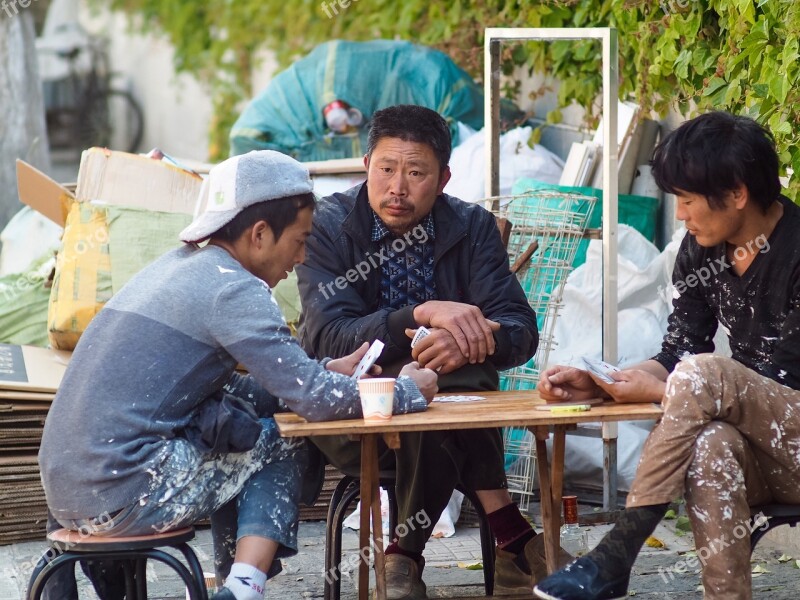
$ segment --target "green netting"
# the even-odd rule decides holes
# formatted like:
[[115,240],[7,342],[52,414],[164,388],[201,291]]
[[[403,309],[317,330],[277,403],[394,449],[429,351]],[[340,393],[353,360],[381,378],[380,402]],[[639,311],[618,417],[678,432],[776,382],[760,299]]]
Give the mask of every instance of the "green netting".
[[561,301],[563,289],[567,278],[574,267],[575,255],[596,203],[595,196],[545,190],[538,190],[496,199],[499,205],[495,216],[505,218],[513,224],[507,247],[511,265],[527,251],[533,251],[529,258],[517,272],[517,277],[525,293],[529,304],[536,314],[539,333],[539,344],[535,356],[525,364],[503,372],[500,378],[500,390],[521,390],[534,389],[538,382],[539,366],[546,363],[552,339],[552,331]]
[[[651,242],[655,242],[656,232],[660,202],[657,198],[634,195],[618,195],[618,222],[632,227],[638,231]],[[587,226],[589,228],[600,228],[602,219],[602,204],[603,194],[602,190],[590,187],[572,186],[563,186],[545,183],[532,179],[522,179],[516,181],[512,188],[512,195],[522,194],[530,190],[547,190],[592,196],[598,199],[598,208],[594,210]],[[589,240],[582,240],[578,247],[573,265],[574,267],[581,266],[585,261]]]
[[[317,46],[311,53],[277,75],[270,83],[248,106],[235,123],[230,134],[231,155],[243,154],[251,150],[272,149],[285,153],[301,161],[312,161],[363,156],[366,146],[367,127],[361,127],[355,134],[331,135],[324,122],[322,109],[333,100],[341,100],[361,111],[366,122],[377,109],[399,104],[414,104],[428,107],[440,113],[450,122],[454,145],[458,144],[456,122],[460,121],[476,129],[483,128],[483,90],[443,52],[402,41],[379,40],[367,42],[351,42],[335,40]],[[503,121],[512,121],[522,115],[512,104],[503,104]]]

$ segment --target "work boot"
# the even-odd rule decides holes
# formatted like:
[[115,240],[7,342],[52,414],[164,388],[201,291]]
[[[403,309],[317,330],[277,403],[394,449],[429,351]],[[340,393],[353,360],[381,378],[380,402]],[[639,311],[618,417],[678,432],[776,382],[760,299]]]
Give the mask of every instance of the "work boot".
[[414,559],[398,553],[385,556],[385,569],[387,600],[427,600],[426,585],[421,579],[420,572],[420,566]]
[[[494,595],[530,594],[534,586],[540,581],[547,577],[547,572],[544,543],[544,534],[538,533],[526,544],[522,553],[515,555],[499,548],[496,550]],[[573,556],[559,548],[558,567],[562,568],[574,560]]]

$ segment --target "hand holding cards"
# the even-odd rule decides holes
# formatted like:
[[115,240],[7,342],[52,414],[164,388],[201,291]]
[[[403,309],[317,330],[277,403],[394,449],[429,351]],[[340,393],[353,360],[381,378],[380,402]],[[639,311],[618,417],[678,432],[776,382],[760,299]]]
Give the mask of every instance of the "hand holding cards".
[[375,340],[371,345],[366,353],[356,367],[351,377],[352,379],[357,380],[363,375],[367,373],[379,357],[384,347],[384,343],[379,340]]
[[410,346],[413,350],[417,343],[425,337],[431,333],[427,328],[423,326],[419,326],[411,342]]
[[587,371],[602,381],[611,384],[615,383],[614,379],[610,377],[611,373],[619,371],[620,369],[601,360],[597,360],[586,357],[581,357]]

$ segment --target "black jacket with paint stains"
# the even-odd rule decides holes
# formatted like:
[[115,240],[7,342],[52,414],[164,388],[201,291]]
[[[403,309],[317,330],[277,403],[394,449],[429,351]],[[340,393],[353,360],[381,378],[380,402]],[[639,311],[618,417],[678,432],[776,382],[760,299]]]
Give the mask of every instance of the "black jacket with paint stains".
[[761,250],[741,277],[734,272],[726,256],[726,243],[710,248],[701,247],[687,232],[677,255],[673,277],[675,291],[668,329],[662,345],[662,351],[653,358],[671,372],[684,356],[714,351],[713,339],[719,324],[728,336],[733,358],[762,375],[795,389],[800,389],[800,207],[781,197],[784,213],[769,238],[760,237],[753,240],[753,247]]

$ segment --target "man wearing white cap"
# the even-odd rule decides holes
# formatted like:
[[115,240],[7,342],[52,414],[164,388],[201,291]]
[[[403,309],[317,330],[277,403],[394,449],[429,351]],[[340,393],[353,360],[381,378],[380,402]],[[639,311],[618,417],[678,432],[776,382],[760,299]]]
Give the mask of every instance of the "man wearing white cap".
[[[315,201],[308,172],[299,162],[274,151],[259,151],[229,159],[212,170],[202,192],[207,207],[179,237],[188,244],[164,255],[133,278],[95,317],[77,346],[47,420],[39,459],[49,510],[62,527],[110,537],[148,534],[186,526],[211,514],[234,498],[238,506],[236,559],[224,588],[215,599],[257,600],[263,597],[266,578],[273,558],[296,554],[299,484],[306,459],[305,443],[280,438],[273,418],[281,399],[289,408],[311,421],[359,417],[361,410],[356,383],[349,378],[367,346],[339,360],[312,361],[291,336],[270,289],[303,259]],[[424,410],[436,391],[436,374],[411,363],[400,373],[395,391],[397,413]],[[250,373],[246,376],[234,372],[240,362]]]

